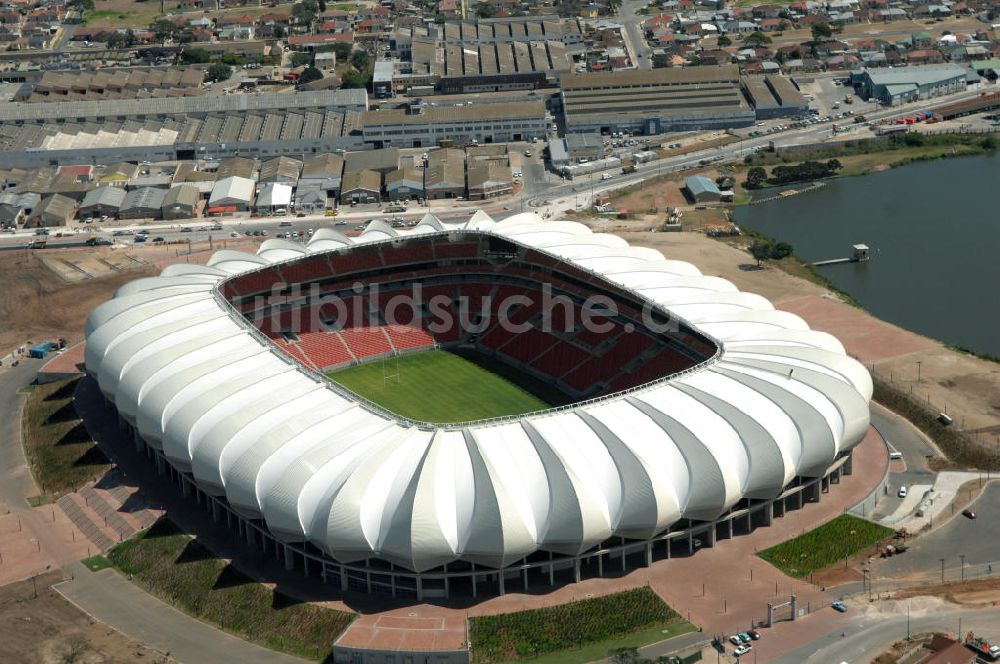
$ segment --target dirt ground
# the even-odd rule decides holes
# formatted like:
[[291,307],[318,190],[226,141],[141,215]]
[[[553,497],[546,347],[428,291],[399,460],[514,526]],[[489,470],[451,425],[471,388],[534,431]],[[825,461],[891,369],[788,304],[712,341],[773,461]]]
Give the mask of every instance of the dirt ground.
[[[158,270],[147,266],[121,271],[107,270],[104,276],[69,284],[45,265],[35,252],[10,251],[0,253],[0,281],[4,286],[0,291],[0,319],[5,323],[0,328],[0,355],[25,341],[39,341],[63,337],[72,342],[82,340],[84,320],[92,309],[112,296],[116,289],[134,279],[155,274]],[[81,249],[79,255],[99,256],[98,251]],[[58,255],[69,255],[69,251],[60,251]]]
[[135,662],[147,662],[151,664],[172,664],[175,660],[149,648],[92,619],[63,598],[51,585],[61,580],[60,572],[37,577],[37,597],[35,597],[31,579],[0,587],[0,661],[45,664],[62,664],[66,662],[81,664],[131,664]]

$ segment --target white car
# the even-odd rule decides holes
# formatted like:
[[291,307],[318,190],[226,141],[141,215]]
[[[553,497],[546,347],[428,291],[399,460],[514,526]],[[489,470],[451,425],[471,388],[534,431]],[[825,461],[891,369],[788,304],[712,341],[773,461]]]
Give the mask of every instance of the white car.
[[903,498],[907,497],[907,487],[905,486],[901,486],[898,491],[898,497]]
[[734,656],[739,657],[750,652],[752,650],[752,646],[746,644],[738,647],[733,651]]
[[733,644],[737,646],[741,646],[742,645],[742,641],[739,637],[738,635],[733,635],[729,637],[729,641]]
[[609,173],[603,173],[601,177],[601,180],[608,180],[612,178],[612,175]]

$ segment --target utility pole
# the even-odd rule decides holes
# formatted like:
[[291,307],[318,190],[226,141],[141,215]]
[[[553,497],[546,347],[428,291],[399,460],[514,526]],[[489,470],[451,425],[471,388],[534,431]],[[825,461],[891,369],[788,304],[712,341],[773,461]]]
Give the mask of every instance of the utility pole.
[[907,599],[907,641],[909,641],[911,633],[910,630],[910,601],[911,600]]
[[941,580],[942,584],[944,582],[945,572],[945,558],[939,558],[941,565]]
[[964,581],[964,576],[965,558],[966,558],[965,554],[960,554],[961,566],[961,581],[965,582]]

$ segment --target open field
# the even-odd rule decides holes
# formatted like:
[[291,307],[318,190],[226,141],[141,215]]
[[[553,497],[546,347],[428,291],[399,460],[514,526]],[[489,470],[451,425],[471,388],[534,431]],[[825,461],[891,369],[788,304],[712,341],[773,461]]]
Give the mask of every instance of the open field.
[[[95,4],[95,9],[84,14],[84,25],[91,27],[141,28],[148,27],[160,14],[160,2],[135,2],[128,0],[98,0]],[[177,3],[167,2],[166,7],[168,12]]]
[[[695,628],[685,621],[647,586],[601,597],[587,599],[549,608],[473,618],[469,622],[470,643],[476,664],[536,658],[541,654],[565,651],[548,662],[578,662],[606,656],[611,648],[639,645],[635,643],[616,643],[622,638],[642,634],[650,640],[638,639],[646,643],[661,640]],[[586,655],[580,648],[588,648]]]
[[132,664],[137,661],[152,664],[172,664],[175,660],[111,629],[102,623],[96,622],[65,599],[50,586],[63,580],[60,571],[38,576],[35,582],[26,580],[0,587],[0,662],[44,664],[65,664],[75,662],[83,664]]
[[[82,339],[84,318],[98,305],[111,297],[117,288],[132,280],[155,274],[158,270],[150,266],[126,271],[116,271],[100,277],[69,284],[44,265],[36,252],[6,251],[0,254],[0,282],[5,286],[0,291],[0,321],[5,322],[0,328],[0,355],[29,340],[37,342],[64,337],[73,342]],[[103,256],[110,250],[80,249],[59,252],[59,256]]]
[[110,466],[106,457],[91,439],[73,406],[73,395],[79,377],[33,387],[25,404],[22,421],[25,454],[32,473],[44,496],[54,498],[74,490],[88,481],[104,474]]
[[108,558],[118,569],[151,594],[200,619],[245,639],[276,650],[319,661],[328,654],[331,644],[352,620],[352,614],[302,603],[251,580],[225,561],[216,558],[199,542],[178,531],[170,521],[160,520],[145,532],[109,551]]
[[436,423],[450,423],[525,413],[548,408],[554,403],[537,395],[536,387],[525,385],[522,377],[498,373],[503,367],[484,367],[479,358],[470,359],[447,351],[430,351],[398,357],[398,380],[386,374],[396,374],[397,360],[376,361],[329,374],[332,379],[361,395],[404,417]]
[[773,565],[789,576],[796,578],[803,578],[813,572],[819,571],[847,558],[891,535],[892,529],[849,515],[844,514],[811,531],[758,553],[759,557]]

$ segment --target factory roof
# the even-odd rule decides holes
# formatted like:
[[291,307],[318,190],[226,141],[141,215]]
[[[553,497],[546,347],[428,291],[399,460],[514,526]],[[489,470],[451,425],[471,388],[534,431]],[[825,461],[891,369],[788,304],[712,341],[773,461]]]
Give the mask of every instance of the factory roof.
[[425,108],[422,113],[412,114],[402,109],[371,111],[364,114],[364,122],[365,126],[378,125],[429,124],[505,120],[527,118],[545,118],[545,103],[539,100],[530,102],[477,104],[469,106],[442,106]]

